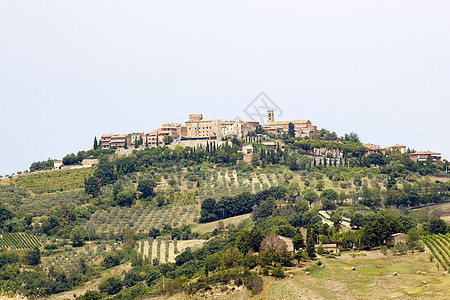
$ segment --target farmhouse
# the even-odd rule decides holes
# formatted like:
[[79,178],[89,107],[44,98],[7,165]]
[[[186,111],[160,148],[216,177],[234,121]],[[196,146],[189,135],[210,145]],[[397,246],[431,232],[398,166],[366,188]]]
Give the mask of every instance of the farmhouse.
[[396,233],[391,235],[390,240],[394,245],[400,242],[406,243],[407,235],[408,234],[402,233]]

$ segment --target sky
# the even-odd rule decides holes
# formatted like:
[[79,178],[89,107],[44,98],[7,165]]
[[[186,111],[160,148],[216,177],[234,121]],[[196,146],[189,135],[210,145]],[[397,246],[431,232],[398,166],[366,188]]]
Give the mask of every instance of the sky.
[[429,150],[442,153],[443,158],[450,159],[449,123],[450,99],[450,4],[449,0],[437,1],[334,1],[213,1],[147,1],[12,1],[0,0],[0,176],[26,170],[32,162],[56,158],[92,148],[94,136],[111,133],[149,132],[168,122],[185,123],[190,113],[203,113],[205,119],[250,119],[245,113],[258,108],[263,115],[265,110],[260,100],[252,101],[263,91],[271,100],[271,105],[277,107],[276,120],[308,119],[319,128],[326,128],[340,135],[351,132],[357,132],[362,141],[387,146],[399,143],[416,150]]

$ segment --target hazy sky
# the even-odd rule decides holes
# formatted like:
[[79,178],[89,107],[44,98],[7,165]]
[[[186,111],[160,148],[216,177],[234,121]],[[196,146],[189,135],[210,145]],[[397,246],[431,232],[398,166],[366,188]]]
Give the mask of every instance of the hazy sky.
[[189,113],[203,113],[206,119],[245,117],[244,109],[262,90],[284,111],[278,120],[309,119],[320,128],[334,130],[340,135],[353,131],[357,132],[363,141],[387,146],[400,143],[415,149],[441,152],[445,158],[450,159],[449,124],[450,92],[450,1],[297,1],[50,1],[0,1],[0,175],[26,170],[33,161],[60,158],[69,153],[92,148],[93,137],[106,133],[124,133],[156,130],[164,122],[185,122]]

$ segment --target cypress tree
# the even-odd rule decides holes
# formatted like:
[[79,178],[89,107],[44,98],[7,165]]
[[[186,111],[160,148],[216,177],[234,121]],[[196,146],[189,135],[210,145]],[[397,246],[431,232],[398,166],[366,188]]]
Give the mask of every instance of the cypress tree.
[[95,135],[94,140],[93,149],[96,150],[97,150],[98,146],[98,142],[96,137]]
[[156,141],[156,145],[158,148],[159,144],[159,134],[157,131]]
[[312,236],[312,230],[309,225],[307,229],[307,236],[306,251],[308,255],[311,259],[315,258],[316,255],[315,254],[314,240]]

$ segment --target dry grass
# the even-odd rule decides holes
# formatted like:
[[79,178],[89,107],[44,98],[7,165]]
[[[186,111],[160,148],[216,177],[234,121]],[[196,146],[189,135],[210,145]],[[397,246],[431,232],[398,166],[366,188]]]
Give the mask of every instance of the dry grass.
[[[411,299],[415,298],[422,299],[448,299],[450,277],[442,277],[442,271],[437,270],[434,262],[430,262],[427,253],[409,253],[403,256],[384,256],[378,251],[357,254],[365,254],[365,256],[355,256],[354,258],[347,254],[337,259],[321,259],[326,267],[322,268],[314,266],[292,269],[294,277],[266,284],[265,289],[268,299],[386,299]],[[418,270],[424,271],[428,274],[424,276],[415,274]],[[392,272],[398,272],[398,276],[392,276]],[[310,272],[310,276],[305,275],[306,270]],[[356,267],[355,271],[350,270],[352,266]],[[423,285],[421,280],[425,280],[427,284]]]
[[447,222],[450,222],[450,203],[446,203],[444,204],[426,207],[418,209],[426,213],[435,217],[440,218]]
[[223,225],[226,226],[230,224],[232,224],[236,225],[240,222],[250,217],[251,213],[247,214],[246,214],[233,217],[208,223],[201,224],[197,225],[191,229],[195,232],[202,233],[212,232],[214,229],[218,228],[220,222],[223,222]]
[[[189,247],[192,250],[203,247],[205,240],[181,240],[177,241],[177,248],[178,252],[176,255],[174,252],[174,242],[171,240],[169,243],[169,251],[168,262],[175,262],[175,257],[181,253]],[[162,262],[165,262],[166,244],[162,239],[160,249],[160,258]],[[148,255],[149,247],[149,241],[141,241],[138,249],[138,253],[141,254],[141,246],[140,248],[141,243],[144,243],[144,250],[143,255],[146,256]],[[157,240],[155,239],[152,244],[152,254],[151,260],[157,258]]]

